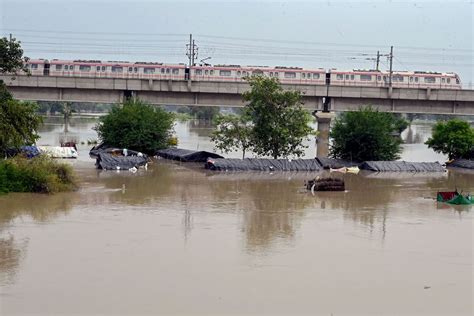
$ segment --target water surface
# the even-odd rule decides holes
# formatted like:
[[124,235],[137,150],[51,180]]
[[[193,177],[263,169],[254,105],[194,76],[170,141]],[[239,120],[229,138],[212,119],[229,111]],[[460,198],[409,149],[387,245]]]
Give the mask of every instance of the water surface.
[[[224,315],[228,314],[289,315],[472,315],[473,217],[470,208],[440,204],[432,200],[436,192],[457,187],[474,193],[474,173],[455,171],[439,174],[374,174],[344,175],[347,191],[310,194],[303,189],[303,181],[319,175],[314,173],[215,173],[203,170],[200,164],[182,164],[161,160],[136,173],[97,171],[86,153],[90,146],[79,145],[80,158],[72,163],[80,178],[81,189],[77,192],[52,195],[12,194],[0,197],[0,314],[84,315],[99,314]],[[431,123],[417,122],[402,135],[406,141],[402,158],[406,160],[444,161],[445,157],[434,153],[423,145],[431,130]],[[176,129],[182,147],[213,150],[208,138],[211,129],[201,124],[179,123]],[[95,122],[78,120],[71,122],[68,133],[83,141],[97,137],[91,128]],[[47,121],[39,144],[56,144],[63,135],[63,127],[60,121]],[[308,156],[314,155],[314,144],[309,141]]]

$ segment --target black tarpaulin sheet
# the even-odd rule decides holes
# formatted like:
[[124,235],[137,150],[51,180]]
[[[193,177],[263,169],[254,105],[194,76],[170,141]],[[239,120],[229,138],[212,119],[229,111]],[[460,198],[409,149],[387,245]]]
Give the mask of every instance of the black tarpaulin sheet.
[[134,167],[139,168],[140,166],[144,166],[147,162],[147,158],[144,156],[118,156],[102,152],[98,154],[96,161],[96,166],[98,169],[111,170],[128,170]]
[[448,164],[448,167],[455,167],[460,168],[473,169],[474,171],[474,160],[461,159],[457,159],[452,162]]
[[247,158],[245,159],[208,159],[205,167],[208,169],[218,171],[317,171],[321,170],[321,166],[316,159],[296,159],[292,160],[286,159],[269,159]]
[[224,158],[217,154],[211,152],[203,151],[197,151],[185,149],[177,148],[168,148],[166,149],[158,150],[156,153],[157,156],[167,159],[176,160],[184,162],[206,162],[208,158]]
[[416,162],[394,161],[365,161],[359,165],[359,169],[372,171],[379,172],[443,172],[446,170],[437,162]]
[[358,163],[348,161],[339,159],[321,157],[317,157],[316,159],[322,167],[324,169],[328,169],[332,168],[333,169],[337,169],[345,167],[353,167],[358,166]]

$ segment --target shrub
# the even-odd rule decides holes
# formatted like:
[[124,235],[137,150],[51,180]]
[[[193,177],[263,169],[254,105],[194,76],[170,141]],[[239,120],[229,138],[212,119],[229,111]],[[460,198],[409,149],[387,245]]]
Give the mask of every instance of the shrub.
[[125,102],[122,107],[115,106],[110,113],[105,116],[101,117],[100,121],[95,128],[98,133],[99,137],[105,144],[121,148],[127,148],[153,155],[156,150],[168,147],[169,141],[172,135],[174,123],[174,117],[172,113],[167,112],[161,108],[157,108],[138,100],[133,99]]
[[22,157],[17,157],[10,159],[0,161],[0,193],[15,192],[57,193],[56,192],[75,190],[77,187],[76,180],[71,166],[55,161],[48,157],[44,156],[39,156],[31,159],[27,159]]
[[370,107],[365,107],[357,111],[345,112],[341,117],[336,119],[330,133],[332,140],[330,151],[332,157],[354,161],[387,160],[397,160],[401,151],[401,138],[393,135],[398,133],[403,126],[392,114],[388,113],[380,112]]

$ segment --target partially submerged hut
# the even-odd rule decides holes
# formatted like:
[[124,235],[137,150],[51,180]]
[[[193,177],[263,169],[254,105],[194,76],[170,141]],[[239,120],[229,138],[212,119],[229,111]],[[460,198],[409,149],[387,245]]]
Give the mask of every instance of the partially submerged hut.
[[457,159],[447,164],[448,167],[452,167],[461,168],[470,169],[474,170],[474,160],[462,159]]
[[206,169],[217,171],[294,171],[319,171],[323,168],[316,159],[269,159],[248,158],[244,159],[208,159],[205,165]]
[[445,172],[445,169],[437,162],[417,162],[395,161],[365,161],[358,166],[362,170],[366,170],[378,172]]
[[177,148],[168,148],[166,149],[158,150],[155,155],[166,159],[175,160],[183,162],[206,162],[208,158],[223,158],[222,156],[215,153],[210,152],[206,151],[197,151],[185,149]]

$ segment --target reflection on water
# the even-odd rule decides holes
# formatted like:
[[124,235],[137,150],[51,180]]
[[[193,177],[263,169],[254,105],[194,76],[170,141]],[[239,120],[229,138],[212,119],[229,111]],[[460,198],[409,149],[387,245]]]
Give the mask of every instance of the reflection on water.
[[21,258],[25,256],[29,238],[24,238],[18,241],[16,237],[8,231],[13,226],[12,222],[16,220],[30,218],[39,223],[46,223],[51,221],[61,215],[66,215],[71,208],[71,206],[77,202],[77,194],[73,193],[64,193],[53,195],[27,194],[18,193],[0,196],[0,284],[9,284],[14,282],[20,262]]

